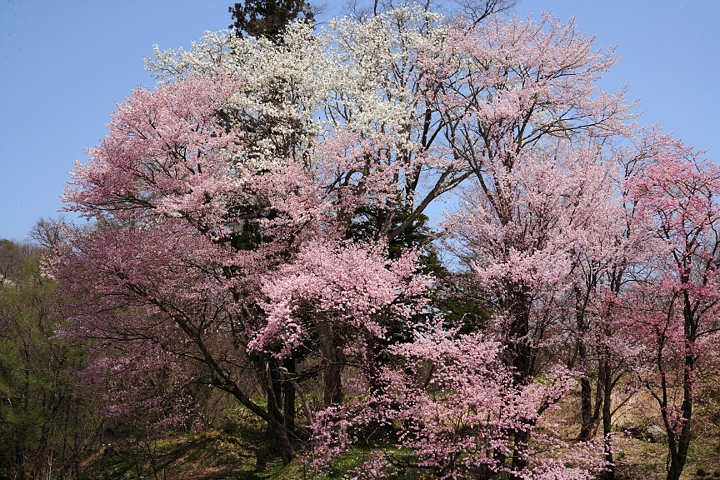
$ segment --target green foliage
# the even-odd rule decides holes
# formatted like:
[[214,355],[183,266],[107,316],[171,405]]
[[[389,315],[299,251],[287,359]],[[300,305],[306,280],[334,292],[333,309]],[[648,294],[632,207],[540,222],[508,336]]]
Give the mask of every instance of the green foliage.
[[[409,249],[422,249],[421,266],[424,274],[434,274],[444,269],[435,249],[432,244],[433,233],[428,225],[429,217],[420,213],[416,219],[395,236],[389,238],[388,249],[388,257],[393,260],[400,258],[403,253]],[[346,234],[347,238],[356,241],[379,241],[386,237],[388,232],[400,227],[410,214],[403,208],[388,209],[375,206],[364,206],[357,209],[354,213],[354,218]]]
[[241,37],[244,32],[251,36],[257,37],[264,36],[275,42],[280,42],[283,32],[287,25],[293,21],[301,18],[309,22],[314,22],[314,13],[310,4],[304,0],[246,0],[242,3],[237,3],[228,9],[235,23],[229,26]]
[[492,312],[488,295],[472,279],[471,274],[453,272],[445,268],[437,277],[435,285],[429,295],[435,308],[441,313],[447,326],[451,328],[458,328],[460,334],[467,334],[485,329]]
[[[389,259],[397,259],[408,249],[421,249],[420,264],[423,274],[435,277],[434,286],[428,294],[437,313],[441,314],[449,327],[460,328],[460,333],[470,333],[484,328],[491,313],[487,293],[482,291],[472,279],[471,274],[454,272],[444,264],[433,244],[434,234],[428,225],[429,217],[421,214],[417,219],[405,228],[396,236],[389,239],[388,252]],[[347,232],[347,237],[355,241],[380,240],[383,235],[383,228],[394,231],[408,218],[409,213],[399,208],[392,210],[382,209],[375,207],[362,207],[355,212],[355,218]]]
[[71,342],[56,337],[52,318],[56,308],[55,283],[43,277],[40,272],[40,255],[43,250],[35,246],[0,240],[0,362],[0,444],[0,478],[22,478],[25,474],[36,479],[52,471],[68,473],[77,467],[89,439],[86,429],[91,424],[86,417],[74,374],[83,362],[83,351]]

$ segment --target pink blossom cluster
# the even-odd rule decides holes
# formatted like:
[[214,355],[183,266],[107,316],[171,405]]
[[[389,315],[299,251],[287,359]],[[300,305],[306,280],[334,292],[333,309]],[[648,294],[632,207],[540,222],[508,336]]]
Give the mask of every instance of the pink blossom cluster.
[[[282,46],[263,40],[210,36],[192,52],[159,55],[155,67],[170,81],[153,91],[139,89],[114,113],[107,137],[93,150],[88,165],[77,164],[65,194],[66,208],[95,222],[70,231],[47,264],[68,300],[62,335],[88,340],[93,347],[88,374],[108,378],[110,411],[120,416],[145,411],[156,423],[169,422],[192,404],[191,379],[201,379],[229,394],[265,422],[286,464],[296,455],[291,440],[312,438],[311,466],[324,469],[356,444],[371,449],[359,478],[384,478],[401,468],[424,469],[437,478],[471,478],[503,473],[513,479],[583,479],[613,465],[611,398],[620,382],[631,377],[656,398],[659,418],[667,431],[672,480],[678,479],[687,457],[695,394],[706,372],[716,372],[719,334],[720,170],[696,150],[655,129],[641,130],[627,123],[634,116],[622,93],[608,94],[595,83],[617,61],[613,51],[593,50],[592,39],[548,14],[537,21],[492,15],[449,23],[419,7],[405,6],[363,21],[341,19],[320,35],[303,25],[289,26]],[[593,437],[602,419],[605,444],[563,441],[548,418],[564,394],[580,385],[582,441]],[[442,198],[458,200],[433,232],[425,223],[426,213]],[[437,248],[451,258],[434,279],[421,268],[430,268]],[[322,407],[307,400],[311,389],[322,390]],[[453,302],[472,306],[455,316]],[[166,398],[183,399],[176,410]],[[305,419],[295,414],[301,401]]]

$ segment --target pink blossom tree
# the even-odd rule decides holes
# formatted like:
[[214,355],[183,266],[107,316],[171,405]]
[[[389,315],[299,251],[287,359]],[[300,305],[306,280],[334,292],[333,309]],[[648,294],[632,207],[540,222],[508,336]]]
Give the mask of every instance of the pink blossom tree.
[[711,359],[716,354],[719,339],[720,291],[718,268],[720,245],[720,206],[717,201],[720,190],[720,168],[702,158],[700,152],[666,136],[663,147],[639,173],[628,181],[629,192],[640,213],[648,217],[650,238],[655,242],[648,267],[652,269],[645,283],[634,290],[626,321],[632,335],[639,337],[645,350],[647,369],[637,371],[642,382],[658,403],[663,425],[668,435],[668,480],[679,479],[686,462],[690,443],[695,395],[708,367],[715,364]]
[[[391,315],[401,319],[413,310],[393,306],[404,295],[417,296],[420,292],[409,277],[414,256],[388,263],[378,254],[384,247],[346,245],[342,237],[355,209],[387,195],[393,171],[366,168],[368,157],[383,147],[384,136],[364,137],[345,130],[317,145],[297,140],[291,149],[281,149],[283,156],[257,157],[257,138],[248,134],[243,112],[232,102],[247,86],[241,79],[220,73],[193,77],[152,92],[139,90],[115,112],[108,137],[91,152],[92,162],[77,166],[66,195],[69,209],[97,221],[91,230],[75,230],[57,252],[51,269],[69,296],[77,300],[69,319],[68,335],[123,342],[130,355],[142,355],[146,341],[172,356],[202,364],[209,383],[231,394],[268,424],[268,431],[278,443],[284,461],[289,462],[294,454],[289,438],[305,434],[295,426],[295,404],[298,384],[295,380],[296,353],[302,349],[317,352],[325,366],[323,378],[328,403],[341,401],[342,350],[362,331],[381,336],[382,326],[373,327],[373,318]],[[277,296],[283,291],[305,305],[319,302],[311,320],[312,332],[299,332],[294,324],[302,308]],[[267,408],[251,398],[257,378],[265,394]],[[312,344],[312,336],[319,335],[319,351]]]
[[[462,208],[446,222],[446,228],[453,236],[450,245],[474,274],[478,285],[487,292],[494,314],[490,326],[507,347],[506,359],[514,368],[516,384],[528,382],[556,361],[553,353],[562,347],[571,330],[579,340],[589,329],[587,309],[601,270],[607,265],[608,251],[600,249],[599,239],[613,237],[620,226],[616,220],[619,211],[612,186],[616,173],[604,150],[613,137],[629,132],[623,123],[629,116],[622,94],[613,95],[600,91],[593,83],[616,62],[612,52],[593,52],[591,39],[579,35],[572,23],[564,24],[547,15],[540,22],[494,19],[474,27],[456,28],[450,36],[454,61],[439,53],[427,60],[439,64],[453,81],[435,95],[454,133],[453,151],[471,168],[472,182],[464,191]],[[524,444],[526,434],[518,431],[516,445]],[[589,402],[583,402],[583,416],[588,418]],[[523,459],[516,455],[516,468],[521,468]],[[581,354],[586,355],[583,343],[578,343]],[[582,382],[585,391],[589,390],[589,382]]]
[[343,402],[342,373],[345,367],[348,355],[353,355],[355,363],[368,370],[374,366],[362,363],[371,360],[370,348],[376,340],[386,338],[390,320],[403,324],[420,311],[425,301],[423,296],[428,282],[417,273],[416,254],[409,253],[396,261],[386,261],[384,252],[364,245],[342,245],[311,244],[300,252],[296,261],[272,273],[272,279],[264,282],[263,290],[267,299],[261,306],[268,316],[266,324],[249,345],[250,350],[264,350],[284,358],[305,342],[310,335],[317,335],[318,348],[322,355],[326,378],[331,380],[325,383],[324,402],[326,407]]
[[[634,288],[647,280],[647,264],[653,253],[653,243],[647,228],[647,217],[641,214],[628,188],[628,180],[637,176],[657,153],[668,146],[668,137],[659,134],[657,129],[641,129],[610,149],[610,160],[618,167],[611,202],[615,204],[614,215],[608,216],[613,226],[594,238],[594,244],[581,249],[574,289],[576,304],[575,311],[577,322],[575,333],[577,360],[584,373],[581,379],[581,429],[578,439],[593,437],[601,420],[606,460],[610,466],[603,476],[609,480],[615,477],[612,440],[613,414],[637,392],[635,382],[625,382],[622,393],[615,388],[635,370],[642,361],[642,348],[634,335],[626,335],[624,320],[626,302],[632,302]],[[591,383],[595,378],[595,398],[593,403]]]
[[[487,478],[503,473],[513,478],[589,478],[606,467],[602,455],[590,444],[567,444],[552,434],[553,425],[543,420],[543,411],[556,408],[556,403],[575,381],[562,369],[547,374],[544,382],[515,385],[512,371],[503,360],[503,345],[479,334],[457,335],[440,326],[426,325],[416,331],[415,342],[394,345],[390,350],[396,362],[383,367],[380,377],[385,387],[380,391],[365,383],[358,384],[358,400],[317,413],[310,464],[319,469],[327,468],[329,460],[343,452],[357,441],[371,448],[372,458],[362,469],[367,478],[386,478],[399,468],[429,471],[436,478]],[[525,431],[528,442],[517,448],[508,432]],[[390,454],[382,452],[387,442],[396,442],[404,450]],[[523,462],[512,462],[512,456],[522,456]]]
[[[592,412],[589,370],[594,359],[600,367],[595,408],[610,408],[609,395],[637,349],[613,349],[607,339],[622,330],[619,313],[633,294],[648,311],[676,312],[667,319],[690,318],[685,348],[697,352],[710,336],[717,253],[710,239],[715,230],[717,180],[690,177],[678,166],[672,173],[686,185],[663,177],[672,198],[688,197],[673,207],[657,190],[661,160],[685,149],[665,147],[648,166],[618,150],[611,152],[615,137],[630,135],[623,95],[603,92],[594,84],[616,61],[613,51],[593,51],[592,40],[549,15],[537,21],[487,15],[450,23],[421,8],[402,7],[363,21],[340,19],[319,35],[303,24],[289,26],[281,43],[211,34],[190,52],[158,52],[150,65],[164,84],[154,91],[138,90],[115,112],[108,136],[91,152],[92,162],[77,166],[66,195],[69,209],[95,221],[93,228],[75,231],[59,246],[51,270],[75,302],[66,334],[124,344],[136,359],[150,343],[163,360],[178,359],[191,375],[229,393],[266,423],[286,463],[295,455],[291,440],[309,438],[326,459],[377,430],[412,452],[414,465],[445,479],[504,472],[514,478],[586,478],[599,468],[592,454],[574,458],[550,430],[545,417],[576,378],[581,378],[583,439],[592,437],[599,417]],[[439,310],[424,295],[431,280],[418,273],[423,214],[440,196],[460,192],[461,206],[443,224],[448,243],[493,311],[485,332],[460,335],[450,323],[425,325]],[[644,268],[647,257],[654,259],[652,279],[662,279],[663,290],[628,287],[628,279]],[[323,408],[314,412],[305,395],[313,370],[321,373]],[[639,250],[640,239],[654,237],[657,245],[679,245],[676,250]],[[694,353],[683,364],[692,373],[700,353]],[[552,449],[552,459],[540,456],[538,445]],[[299,397],[306,424],[295,415]],[[382,454],[372,467],[383,474]],[[703,175],[714,170],[695,161]],[[655,367],[669,371],[664,359]],[[648,232],[646,222],[661,225]]]
[[[582,362],[573,365],[579,369],[589,369],[589,335],[599,278],[609,263],[610,245],[603,245],[602,239],[612,239],[619,228],[616,214],[620,206],[613,198],[614,165],[600,160],[598,149],[558,146],[554,152],[529,152],[519,156],[512,171],[497,174],[499,189],[488,200],[479,184],[468,189],[463,209],[450,218],[448,224],[459,241],[455,249],[469,264],[479,285],[487,292],[495,309],[488,330],[507,347],[503,357],[513,368],[515,385],[533,384],[535,378],[559,363],[570,363],[570,358],[557,355],[562,351],[572,351],[571,338],[575,337]],[[528,432],[519,429],[514,435],[517,449],[527,442]],[[510,216],[501,222],[495,214],[493,203],[504,206]],[[523,469],[525,461],[521,455],[514,455],[515,469]]]

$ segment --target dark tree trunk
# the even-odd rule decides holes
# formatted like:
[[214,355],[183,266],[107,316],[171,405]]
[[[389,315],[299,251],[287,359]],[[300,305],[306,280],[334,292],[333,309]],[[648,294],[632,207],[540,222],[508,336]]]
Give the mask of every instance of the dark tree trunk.
[[[670,465],[668,471],[667,480],[679,480],[686,463],[688,451],[691,439],[691,425],[693,406],[693,393],[692,386],[694,366],[695,360],[692,354],[687,354],[685,358],[685,371],[683,381],[683,401],[681,407],[681,411],[684,423],[679,435],[673,433],[668,430],[668,445],[670,453]],[[667,417],[666,411],[663,411],[663,417]],[[667,419],[664,424],[669,425]]]
[[320,347],[323,357],[323,368],[324,374],[323,378],[324,388],[323,394],[325,407],[335,404],[342,404],[344,397],[342,381],[342,375],[346,361],[342,343],[339,338],[332,325],[328,322],[322,321],[317,326],[319,337]]
[[270,424],[269,422],[266,432],[266,436],[276,447],[284,465],[289,464],[295,457],[295,453],[290,441],[290,439],[286,427],[275,418]]
[[271,358],[267,362],[267,385],[266,389],[267,397],[269,422],[268,423],[267,435],[275,444],[282,459],[284,465],[289,464],[295,456],[294,450],[290,442],[290,433],[283,414],[282,391],[282,376],[278,360]]
[[[296,393],[292,382],[286,379],[283,383],[284,405],[284,419],[287,431],[293,436],[297,436],[295,423],[296,401]],[[288,358],[283,362],[284,372],[285,374],[290,376],[295,374],[296,365],[294,358]]]
[[604,443],[605,459],[607,463],[608,470],[604,474],[604,480],[614,480],[614,474],[615,470],[612,452],[612,441],[610,436],[612,429],[612,408],[611,397],[613,386],[612,373],[607,361],[601,362],[600,375],[603,386],[603,397],[602,418]]
[[592,391],[590,378],[581,378],[581,429],[577,439],[580,441],[587,441],[595,437],[600,424],[604,401],[603,398],[603,380],[599,377],[596,382],[595,402],[592,401]]
[[[600,414],[602,402],[601,389],[602,380],[598,377],[596,384],[596,395],[594,405],[592,398],[592,383],[589,375],[581,378],[581,390],[580,394],[581,402],[580,408],[581,422],[581,429],[577,440],[584,441],[592,439],[596,434],[600,421]],[[587,371],[588,367],[588,349],[586,344],[585,337],[589,329],[589,323],[586,318],[586,313],[589,296],[589,290],[585,293],[579,288],[575,286],[574,290],[576,302],[575,308],[577,341],[576,345],[577,353],[577,357],[581,368]]]
[[[590,433],[592,421],[592,392],[590,379],[586,377],[582,377],[580,383],[581,389],[580,393],[581,403],[581,431],[578,437],[579,440],[586,440],[590,437]],[[581,361],[583,360],[581,356]]]
[[509,350],[512,357],[510,363],[515,368],[514,373],[514,383],[517,385],[524,383],[533,376],[535,358],[537,353],[529,338],[529,307],[521,309],[516,313],[513,313],[513,319],[508,337],[510,344]]
[[527,461],[525,457],[525,453],[527,450],[527,446],[529,439],[529,433],[526,431],[519,431],[515,433],[513,440],[514,446],[514,453],[512,461],[512,468],[513,472],[518,472],[518,475],[512,475],[509,477],[513,480],[520,480],[527,477],[521,473],[527,466]]
[[663,372],[663,408],[662,413],[668,436],[668,446],[670,454],[670,464],[668,471],[667,480],[679,480],[686,463],[688,451],[691,440],[691,429],[694,400],[693,384],[695,379],[695,356],[694,349],[697,338],[697,330],[698,322],[689,293],[686,290],[683,294],[683,311],[685,348],[683,382],[683,400],[680,408],[683,424],[679,433],[673,432],[667,410],[667,389]]
[[[514,385],[520,385],[525,384],[533,377],[534,373],[537,351],[530,338],[530,312],[531,300],[530,296],[522,292],[522,286],[510,284],[507,291],[512,293],[508,294],[509,302],[507,307],[512,319],[507,336],[509,341],[510,363],[514,368]],[[527,461],[525,457],[529,435],[528,431],[516,431],[510,435],[513,442],[512,472],[517,472],[517,475],[511,473],[509,479],[514,480],[519,480],[524,477],[521,472],[527,467]]]

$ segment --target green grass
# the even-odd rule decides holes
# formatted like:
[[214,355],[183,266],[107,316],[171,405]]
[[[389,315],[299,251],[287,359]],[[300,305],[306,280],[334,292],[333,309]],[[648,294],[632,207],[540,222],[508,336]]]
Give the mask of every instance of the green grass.
[[[333,461],[328,476],[320,476],[298,459],[284,467],[278,456],[272,454],[272,447],[266,444],[261,431],[244,429],[237,426],[229,430],[216,430],[199,434],[184,434],[152,442],[155,470],[147,451],[141,452],[138,445],[123,444],[110,448],[103,448],[83,464],[81,479],[91,480],[129,480],[141,478],[145,479],[182,480],[188,479],[209,480],[213,479],[274,480],[304,479],[309,480],[331,480],[343,478],[347,472],[360,467],[371,457],[368,449],[356,448]],[[409,472],[404,476],[395,478],[405,480],[431,478],[421,472]],[[400,454],[397,449],[388,449],[386,453]],[[258,453],[262,459],[262,466],[258,466]]]
[[[209,480],[213,479],[280,480],[302,479],[307,480],[333,480],[343,478],[348,472],[359,468],[372,457],[368,448],[357,447],[331,462],[328,477],[319,476],[299,459],[285,466],[265,436],[263,424],[240,407],[230,407],[223,412],[223,420],[217,428],[200,433],[184,433],[145,443],[126,440],[98,451],[82,465],[80,480],[126,480],[139,479],[184,480],[188,479]],[[654,443],[626,435],[619,424],[616,436],[616,471],[618,480],[661,480],[665,478],[665,465],[668,447],[663,443]],[[705,411],[699,409],[694,428],[696,437],[691,445],[688,460],[682,480],[700,480],[720,479],[720,428],[714,415],[718,415],[713,406]],[[573,438],[579,428],[573,420],[577,407],[571,398],[559,412],[559,420],[565,420],[563,430],[568,439]],[[432,475],[421,469],[412,469],[392,478],[399,480],[414,480],[431,479]],[[653,410],[640,402],[644,408],[636,408],[624,421],[641,424]],[[388,446],[383,452],[398,458],[407,453]],[[302,454],[302,445],[297,445],[298,454]]]
[[[327,477],[317,475],[298,459],[284,467],[278,456],[266,453],[271,450],[268,446],[262,447],[261,432],[255,431],[211,431],[201,434],[185,434],[153,442],[157,477],[155,476],[148,453],[139,454],[137,446],[125,445],[101,449],[83,465],[81,478],[89,480],[128,480],[142,478],[146,479],[183,480],[187,479],[208,480],[214,479],[277,480],[305,479],[310,480],[329,480],[340,479],[349,471],[359,467],[370,458],[369,450],[355,449],[332,462],[330,473]],[[652,443],[618,434],[616,444],[617,480],[660,480],[665,478],[666,444]],[[720,478],[719,448],[720,440],[716,437],[697,438],[691,449],[683,479],[690,480]],[[433,478],[426,472],[416,470],[408,472],[397,480],[415,480]],[[258,452],[265,449],[261,454],[264,465],[258,467]],[[401,453],[389,449],[386,453]]]
[[116,446],[103,448],[86,462],[82,471],[82,478],[104,480],[119,480],[143,478],[178,479],[189,478],[204,479],[227,478],[253,478],[232,475],[248,473],[248,467],[254,464],[254,454],[244,441],[238,437],[218,432],[210,432],[199,435],[181,435],[170,438],[141,443],[123,442]]

